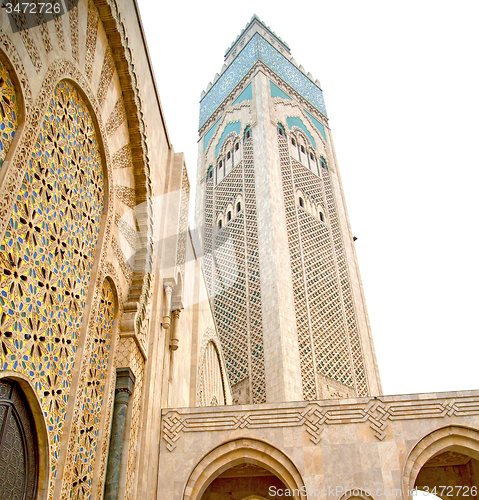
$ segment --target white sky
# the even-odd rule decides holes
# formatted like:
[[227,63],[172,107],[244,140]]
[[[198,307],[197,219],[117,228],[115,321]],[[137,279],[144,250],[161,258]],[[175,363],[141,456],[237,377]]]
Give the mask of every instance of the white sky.
[[479,299],[478,228],[479,144],[479,28],[479,3],[475,0],[442,1],[422,0],[385,1],[321,0],[303,2],[267,1],[228,3],[223,1],[193,2],[158,2],[138,0],[169,134],[176,152],[185,152],[191,185],[195,185],[200,93],[223,65],[224,54],[254,13],[290,46],[294,58],[322,84],[340,169],[359,261],[384,392],[389,394],[478,389],[479,323],[477,316]]

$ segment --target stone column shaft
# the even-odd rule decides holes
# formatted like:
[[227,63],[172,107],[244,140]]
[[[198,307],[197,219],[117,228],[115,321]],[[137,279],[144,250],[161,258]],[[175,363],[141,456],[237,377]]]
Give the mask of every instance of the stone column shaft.
[[118,497],[121,462],[125,432],[126,417],[127,413],[129,400],[134,388],[135,377],[130,368],[121,368],[117,370],[117,374],[113,415],[106,477],[105,484],[105,500],[116,500]]

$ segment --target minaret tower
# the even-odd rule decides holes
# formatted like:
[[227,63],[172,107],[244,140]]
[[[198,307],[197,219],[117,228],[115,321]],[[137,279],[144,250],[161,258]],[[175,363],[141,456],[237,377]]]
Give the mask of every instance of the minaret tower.
[[352,397],[381,394],[381,388],[360,277],[322,92],[320,84],[295,63],[286,44],[255,16],[225,54],[225,66],[202,96],[200,108],[196,222],[203,231],[204,268],[235,401],[242,404]]

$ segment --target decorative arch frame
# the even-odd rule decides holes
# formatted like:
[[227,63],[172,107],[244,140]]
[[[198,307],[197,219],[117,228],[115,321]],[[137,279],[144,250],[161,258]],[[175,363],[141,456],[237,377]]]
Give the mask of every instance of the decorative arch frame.
[[[241,212],[244,208],[244,202],[242,193],[240,193],[235,197],[234,208],[234,213],[235,215]],[[240,211],[237,210],[237,206],[239,202],[240,204]]]
[[312,146],[311,142],[304,132],[298,127],[297,126],[293,126],[291,130],[292,135],[293,135],[297,142],[298,143],[300,138],[304,142],[305,148],[308,149],[309,154],[309,150],[314,152],[313,144]]
[[50,451],[49,438],[45,421],[40,403],[31,382],[28,377],[18,372],[8,370],[0,372],[0,380],[10,380],[17,383],[22,391],[29,406],[29,409],[32,417],[37,439],[38,449],[38,469],[37,500],[46,500],[48,497],[49,481],[50,463]]
[[233,131],[229,133],[222,143],[219,150],[219,158],[225,156],[226,152],[229,147],[233,148],[235,143],[237,142],[237,138],[239,137],[237,133]]
[[236,465],[244,463],[254,464],[264,468],[279,478],[291,491],[296,490],[300,492],[300,496],[290,497],[296,500],[306,500],[304,484],[301,474],[291,459],[283,452],[267,442],[249,438],[241,438],[223,443],[206,454],[195,466],[186,482],[183,492],[182,500],[200,500],[207,487],[224,471]]
[[434,430],[417,442],[410,452],[405,462],[403,470],[403,492],[406,499],[410,498],[409,492],[413,490],[417,478],[422,468],[430,458],[441,453],[453,449],[479,461],[479,430],[463,426],[451,425]]
[[231,401],[228,401],[228,393],[227,389],[229,385],[224,359],[222,353],[222,349],[220,341],[216,332],[215,328],[210,326],[207,329],[203,337],[199,358],[196,397],[198,407],[200,404],[200,393],[203,381],[202,378],[202,371],[205,359],[207,346],[211,341],[214,345],[219,357],[223,388],[226,404],[231,404]]

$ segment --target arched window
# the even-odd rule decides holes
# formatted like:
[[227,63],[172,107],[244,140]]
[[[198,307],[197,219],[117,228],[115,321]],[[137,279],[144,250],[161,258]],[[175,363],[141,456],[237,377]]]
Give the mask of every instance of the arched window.
[[248,125],[245,130],[244,136],[245,140],[249,139],[251,136],[251,129]]
[[278,129],[278,134],[282,136],[286,136],[286,134],[284,128],[282,124],[278,124],[277,131]]
[[238,202],[236,206],[236,211],[238,214],[241,210],[241,202]]
[[207,180],[209,180],[213,178],[213,168],[211,164],[208,169],[207,176]]
[[32,500],[36,498],[36,494],[38,479],[38,443],[31,410],[22,390],[17,383],[3,378],[0,382],[0,471],[5,473],[0,482],[0,498],[5,499],[20,498],[26,500]]
[[302,197],[299,197],[299,204],[303,209],[304,207],[304,201]]
[[18,114],[19,112],[13,80],[5,65],[0,61],[0,141],[0,169],[5,159],[16,130],[18,126],[19,118]]
[[291,139],[291,144],[294,146],[296,146],[296,142],[294,138]]
[[219,220],[218,223],[219,230],[220,229],[222,228],[222,220]]
[[319,212],[320,219],[323,223],[324,221],[324,216],[323,212]]
[[229,222],[231,220],[232,216],[231,211],[228,211],[227,216],[227,221]]
[[238,141],[235,145],[235,151],[238,151],[239,149],[239,143]]
[[321,156],[320,161],[321,165],[323,169],[328,170],[327,164],[325,159],[322,157]]

